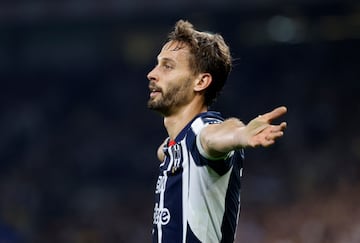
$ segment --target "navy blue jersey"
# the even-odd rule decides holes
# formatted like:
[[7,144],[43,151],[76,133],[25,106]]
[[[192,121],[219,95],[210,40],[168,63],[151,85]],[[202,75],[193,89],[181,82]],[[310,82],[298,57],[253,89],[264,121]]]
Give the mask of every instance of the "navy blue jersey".
[[221,123],[223,119],[218,112],[205,112],[197,116],[184,128],[176,138],[174,144],[164,146],[165,158],[161,164],[155,191],[155,201],[153,221],[153,243],[193,243],[202,242],[206,243],[233,242],[240,208],[240,180],[242,172],[243,150],[232,151],[222,158],[211,158],[202,148],[198,135],[205,126],[214,123]]

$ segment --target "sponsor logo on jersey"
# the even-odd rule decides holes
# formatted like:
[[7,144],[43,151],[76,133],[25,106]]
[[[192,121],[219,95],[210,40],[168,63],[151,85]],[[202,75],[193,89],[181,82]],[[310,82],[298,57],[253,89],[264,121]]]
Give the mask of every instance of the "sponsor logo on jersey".
[[156,184],[156,188],[155,193],[158,194],[164,191],[165,191],[166,183],[166,177],[164,176],[159,176]]
[[170,213],[168,209],[166,208],[160,208],[158,204],[159,203],[156,203],[154,208],[153,223],[154,224],[158,224],[165,225],[169,223],[170,219]]

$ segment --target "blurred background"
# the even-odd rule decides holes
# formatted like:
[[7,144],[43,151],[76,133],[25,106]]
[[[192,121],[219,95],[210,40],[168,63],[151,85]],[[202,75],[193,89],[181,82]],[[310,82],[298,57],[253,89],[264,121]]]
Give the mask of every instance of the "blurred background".
[[288,113],[284,118],[288,123],[286,134],[276,145],[266,149],[247,149],[242,190],[242,208],[236,242],[249,243],[351,243],[360,242],[360,33],[360,1],[340,0],[244,0],[152,1],[140,0],[128,1],[118,0],[0,1],[0,242],[13,243],[137,243],[150,242],[151,236],[154,185],[156,181],[158,165],[155,151],[166,135],[160,115],[146,109],[148,94],[146,75],[156,63],[156,56],[176,21],[181,18],[191,21],[197,29],[221,33],[230,46],[236,63],[222,95],[212,108],[221,111],[225,117],[236,116],[246,121],[279,105],[287,105]]

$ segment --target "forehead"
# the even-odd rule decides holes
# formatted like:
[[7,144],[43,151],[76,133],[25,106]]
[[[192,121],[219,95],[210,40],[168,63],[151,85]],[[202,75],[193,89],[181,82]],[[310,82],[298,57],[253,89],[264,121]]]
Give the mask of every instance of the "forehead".
[[188,62],[190,54],[190,50],[188,45],[182,42],[175,41],[171,41],[169,42],[168,42],[163,46],[161,51],[158,57],[159,60],[164,59],[170,59],[176,62]]

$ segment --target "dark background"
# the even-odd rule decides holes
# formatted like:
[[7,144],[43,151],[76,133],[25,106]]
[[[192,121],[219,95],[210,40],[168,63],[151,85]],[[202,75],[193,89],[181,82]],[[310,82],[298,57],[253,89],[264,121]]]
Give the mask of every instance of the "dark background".
[[219,101],[211,108],[221,111],[225,117],[235,116],[247,121],[282,104],[288,106],[288,114],[283,118],[289,123],[285,136],[271,148],[247,149],[243,184],[242,209],[236,242],[249,243],[343,243],[360,242],[360,88],[360,5],[358,1],[322,0],[273,1],[259,0],[196,1],[94,1],[57,1],[33,0],[29,1],[1,1],[0,6],[0,242],[69,243],[109,243],[118,242],[135,243],[150,242],[153,204],[153,190],[156,180],[158,164],[155,151],[166,135],[160,115],[146,109],[148,94],[146,75],[155,64],[156,57],[168,33],[178,19],[183,18],[192,22],[198,29],[221,33],[230,46],[236,63]]

